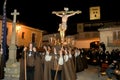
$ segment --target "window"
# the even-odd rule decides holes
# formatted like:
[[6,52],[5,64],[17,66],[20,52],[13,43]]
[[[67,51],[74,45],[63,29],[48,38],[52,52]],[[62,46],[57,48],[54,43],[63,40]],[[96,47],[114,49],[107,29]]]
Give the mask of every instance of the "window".
[[102,26],[85,26],[84,28],[84,32],[87,32],[98,31],[98,29]]
[[24,36],[25,32],[22,32],[22,39],[24,39]]
[[35,43],[35,35],[36,37],[35,33],[32,33],[32,42]]
[[120,31],[116,31],[114,32],[113,33],[113,40],[120,40]]
[[120,31],[118,31],[118,38],[120,41]]

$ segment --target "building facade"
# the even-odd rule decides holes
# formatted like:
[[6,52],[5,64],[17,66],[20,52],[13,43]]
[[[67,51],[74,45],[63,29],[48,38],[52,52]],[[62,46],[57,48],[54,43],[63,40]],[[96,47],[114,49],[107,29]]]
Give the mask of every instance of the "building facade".
[[[31,42],[34,42],[38,48],[39,47],[40,47],[42,43],[42,35],[43,31],[38,29],[33,28],[19,23],[19,25],[17,22],[16,27],[16,45],[19,46],[29,46],[27,45]],[[7,45],[9,46],[11,41],[12,29],[12,21],[7,21]],[[2,22],[0,19],[0,27],[1,25],[0,29],[1,27],[0,32],[0,38],[1,40],[2,26]]]
[[114,49],[120,49],[120,22],[109,22],[105,24],[104,27],[99,29],[100,35],[100,41],[105,43],[106,47],[107,52],[108,51],[112,51]]
[[77,26],[77,30],[78,34],[76,34],[75,39],[76,41],[75,46],[79,48],[90,48],[90,43],[95,42],[95,44],[98,44],[104,42],[104,43],[106,47],[107,52],[108,51],[112,51],[114,49],[119,49],[120,47],[120,22],[118,21],[103,21],[97,22],[93,21],[95,22],[83,23],[79,23]]
[[100,37],[99,39],[100,36],[98,35],[100,35],[98,30],[102,25],[102,23],[94,23],[88,22],[90,23],[78,23],[77,26],[77,33],[79,34],[74,35],[75,37],[75,45],[74,46],[78,48],[89,48],[92,46],[89,44],[94,43],[96,43],[94,44],[99,45]]
[[[91,47],[91,43],[93,43],[99,47],[100,45],[100,43],[104,42],[105,46],[106,46],[106,50],[110,51],[114,49],[120,48],[120,22],[118,21],[98,21],[100,22],[96,21],[90,21],[92,22],[78,23],[77,26],[77,34],[73,35],[70,35],[70,38],[71,36],[73,40],[74,38],[74,45],[72,46],[79,48],[89,48]],[[48,42],[51,36],[55,36],[53,35],[59,36],[59,33],[55,33],[57,34],[53,34],[45,35],[43,37],[43,41]],[[65,37],[69,37],[68,35]]]

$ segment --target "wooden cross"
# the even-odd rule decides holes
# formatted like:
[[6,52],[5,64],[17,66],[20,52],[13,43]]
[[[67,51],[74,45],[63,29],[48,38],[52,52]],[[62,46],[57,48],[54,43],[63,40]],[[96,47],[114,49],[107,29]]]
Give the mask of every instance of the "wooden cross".
[[15,8],[13,13],[10,14],[13,15],[13,23],[16,23],[16,19],[17,15],[21,14],[18,12],[17,11]]

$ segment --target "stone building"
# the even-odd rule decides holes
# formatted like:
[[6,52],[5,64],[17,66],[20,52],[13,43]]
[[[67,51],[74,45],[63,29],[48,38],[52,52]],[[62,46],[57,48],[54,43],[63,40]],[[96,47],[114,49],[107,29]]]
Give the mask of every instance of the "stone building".
[[75,45],[74,46],[78,48],[89,48],[92,46],[89,44],[93,43],[97,45],[99,45],[100,38],[99,37],[99,33],[98,29],[103,26],[103,24],[99,22],[93,22],[95,23],[89,22],[85,22],[87,23],[78,23],[77,26],[77,33],[78,34],[74,35],[75,39]]
[[[93,21],[95,22],[91,22],[79,23],[77,25],[77,34],[73,35],[66,36],[67,38],[72,37],[70,38],[74,39],[74,45],[72,46],[79,48],[89,48],[91,47],[91,43],[93,43],[99,46],[101,42],[104,42],[106,49],[106,50],[111,51],[112,49],[116,49],[118,48],[119,50],[120,46],[120,23],[119,21],[113,22],[115,21],[101,21],[97,22]],[[47,42],[49,42],[50,37],[55,37],[55,36],[59,38],[59,36],[60,38],[59,33],[53,33],[55,34],[44,35],[43,38],[44,43]]]
[[114,49],[119,49],[120,47],[120,22],[118,21],[98,21],[100,22],[96,21],[98,22],[93,21],[95,22],[83,23],[78,23],[77,26],[77,31],[79,33],[75,35],[75,46],[79,48],[90,48],[90,43],[94,42],[98,44],[102,42],[104,42],[106,49],[106,50],[110,51]]
[[111,51],[114,49],[120,49],[120,22],[116,21],[118,22],[108,22],[104,24],[104,26],[105,27],[99,28],[100,36],[100,41],[105,43],[106,47],[106,50]]
[[[21,45],[28,46],[29,43],[31,42],[35,42],[37,47],[40,47],[42,43],[42,37],[43,31],[39,29],[33,28],[29,26],[23,25],[25,24],[16,23],[16,45],[21,46]],[[7,20],[7,41],[8,47],[10,45],[12,30],[12,20],[8,19]],[[0,16],[0,29],[1,27],[0,32],[0,39],[1,39],[2,25],[2,16]]]

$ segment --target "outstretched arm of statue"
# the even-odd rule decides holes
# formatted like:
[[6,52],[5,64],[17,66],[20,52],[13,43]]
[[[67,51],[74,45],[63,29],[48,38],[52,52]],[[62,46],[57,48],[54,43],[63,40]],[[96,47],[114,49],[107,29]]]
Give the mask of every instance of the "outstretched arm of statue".
[[57,16],[62,17],[61,13],[60,15],[59,12],[53,11],[52,14],[56,14]]
[[68,18],[69,16],[73,16],[73,15],[82,13],[82,12],[78,10],[76,11],[72,11],[69,15],[68,13]]
[[78,11],[80,10],[76,11],[76,14],[78,14],[82,13],[82,11]]
[[54,12],[53,10],[52,14],[56,14],[55,10]]

